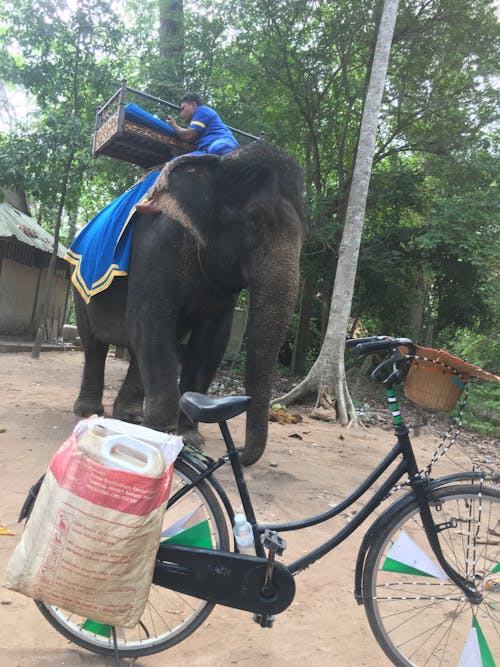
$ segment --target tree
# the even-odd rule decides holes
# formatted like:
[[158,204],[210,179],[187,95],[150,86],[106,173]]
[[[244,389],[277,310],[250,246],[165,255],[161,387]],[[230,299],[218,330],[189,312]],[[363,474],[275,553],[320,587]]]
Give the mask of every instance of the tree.
[[[48,175],[50,183],[39,200],[55,214],[54,231],[54,247],[49,267],[41,316],[32,356],[38,358],[48,315],[62,219],[68,197],[73,197],[73,205],[77,204],[78,193],[81,188],[83,171],[82,166],[91,156],[82,152],[82,147],[90,135],[94,113],[94,100],[90,92],[94,83],[94,91],[102,88],[103,79],[109,78],[109,63],[102,54],[111,48],[120,34],[113,22],[114,17],[110,8],[91,0],[82,1],[74,11],[58,2],[49,1],[35,10],[30,2],[16,2],[2,8],[9,27],[2,34],[2,40],[8,50],[1,60],[3,78],[9,77],[12,82],[22,84],[35,98],[40,109],[39,136],[32,134],[32,151],[25,164],[15,163],[17,168],[7,176],[14,181],[25,181],[30,170],[36,173],[36,181],[40,187]],[[39,152],[34,148],[44,135],[47,139],[44,151]],[[17,149],[18,137],[11,136],[13,152]]]
[[158,80],[154,86],[156,94],[167,100],[177,100],[184,89],[184,11],[183,0],[159,0],[159,15],[160,19],[159,30],[159,55],[157,72]]
[[398,0],[384,0],[361,122],[358,146],[348,201],[343,234],[339,254],[327,331],[317,360],[304,380],[290,392],[280,399],[281,403],[287,404],[316,389],[320,398],[325,386],[336,398],[338,419],[344,425],[356,419],[356,413],[347,387],[344,363],[344,344],[351,309],[362,230],[374,153],[379,112],[381,104],[398,7]]
[[[254,132],[263,127],[269,139],[297,156],[304,168],[306,200],[311,229],[303,253],[301,301],[295,348],[297,360],[295,372],[301,372],[307,352],[307,336],[311,329],[310,320],[323,313],[320,327],[325,333],[352,171],[366,80],[366,66],[373,48],[374,3],[362,0],[321,3],[309,0],[257,0],[251,6],[224,0],[224,8],[218,12],[232,32],[226,35],[227,46],[218,62],[219,67],[211,70],[211,84],[224,95],[231,96],[230,109],[241,108],[250,112],[249,123],[255,124]],[[405,0],[401,5],[383,103],[374,166],[392,157],[422,153],[450,158],[460,146],[473,144],[496,115],[494,74],[496,70],[498,26],[491,0]],[[213,11],[218,7],[217,0],[210,2]]]
[[453,152],[452,156],[414,155],[398,155],[379,164],[372,174],[369,202],[363,233],[350,326],[393,335],[406,335],[421,343],[433,344],[433,338],[446,346],[446,338],[454,328],[466,328],[479,332],[488,332],[495,319],[493,278],[498,264],[499,233],[498,212],[498,158],[495,154],[494,137],[489,142],[485,139]]

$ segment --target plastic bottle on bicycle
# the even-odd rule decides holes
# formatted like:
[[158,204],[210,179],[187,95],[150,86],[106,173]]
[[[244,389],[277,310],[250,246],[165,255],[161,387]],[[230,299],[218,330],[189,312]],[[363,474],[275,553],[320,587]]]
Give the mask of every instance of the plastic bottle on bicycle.
[[234,521],[233,532],[235,538],[239,553],[249,555],[255,555],[255,547],[253,531],[251,524],[247,520],[244,514],[239,513],[235,515]]

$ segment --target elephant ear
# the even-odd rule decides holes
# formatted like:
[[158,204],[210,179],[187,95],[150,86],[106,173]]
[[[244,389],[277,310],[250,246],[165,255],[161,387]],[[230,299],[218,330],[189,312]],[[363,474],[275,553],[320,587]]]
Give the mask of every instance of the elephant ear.
[[166,216],[177,221],[196,237],[202,245],[206,245],[209,235],[215,209],[216,193],[215,181],[221,158],[216,155],[191,155],[187,154],[168,163],[159,176],[152,190],[156,200]]

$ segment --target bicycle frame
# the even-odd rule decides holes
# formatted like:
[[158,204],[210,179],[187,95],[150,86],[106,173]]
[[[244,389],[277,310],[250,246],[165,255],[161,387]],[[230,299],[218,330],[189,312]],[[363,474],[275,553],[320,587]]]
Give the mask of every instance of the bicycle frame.
[[337,505],[323,513],[297,521],[288,523],[258,524],[256,520],[252,504],[243,475],[243,470],[236,452],[236,457],[230,453],[235,444],[225,439],[232,436],[223,432],[228,428],[225,423],[221,428],[228,450],[236,482],[244,510],[248,519],[253,526],[256,538],[256,549],[260,544],[259,536],[263,534],[266,529],[282,532],[298,530],[320,524],[342,513],[367,492],[397,458],[402,455],[403,459],[396,468],[383,483],[380,488],[345,526],[331,538],[321,545],[301,558],[288,565],[288,569],[294,574],[306,568],[332,550],[352,534],[375,509],[382,501],[393,487],[409,469],[412,459],[415,470],[418,473],[412,450],[403,442],[398,441],[389,453],[361,484],[347,497]]
[[356,489],[336,506],[323,513],[300,520],[288,523],[258,524],[237,449],[225,420],[218,423],[226,446],[226,453],[217,460],[208,459],[208,464],[196,464],[191,457],[185,457],[200,473],[199,481],[206,478],[219,494],[231,520],[235,517],[232,506],[222,488],[213,476],[214,472],[229,461],[231,465],[235,481],[245,514],[253,527],[257,557],[264,558],[265,554],[260,537],[268,530],[283,532],[298,530],[320,524],[342,513],[367,492],[389,469],[397,459],[402,458],[375,493],[347,524],[324,543],[302,557],[287,565],[289,572],[294,575],[305,569],[331,551],[351,535],[374,511],[389,494],[394,487],[404,476],[408,476],[410,488],[415,495],[428,539],[435,556],[445,572],[473,603],[477,600],[478,593],[469,587],[465,579],[449,566],[443,555],[429,507],[432,497],[430,481],[422,477],[418,469],[408,430],[402,419],[392,387],[388,386],[386,390],[387,397],[392,413],[397,442],[386,456]]

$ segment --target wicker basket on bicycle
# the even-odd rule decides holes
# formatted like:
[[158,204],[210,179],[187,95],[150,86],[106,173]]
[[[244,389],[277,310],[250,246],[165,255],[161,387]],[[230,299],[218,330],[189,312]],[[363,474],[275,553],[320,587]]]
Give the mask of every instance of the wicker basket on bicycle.
[[[411,365],[405,380],[405,396],[420,406],[436,410],[450,411],[454,408],[462,392],[471,378],[473,377],[500,382],[500,377],[483,370],[479,367],[469,363],[458,357],[452,355],[445,351],[416,346],[415,353],[409,355]],[[409,354],[408,348],[400,348],[401,353],[405,355]]]

